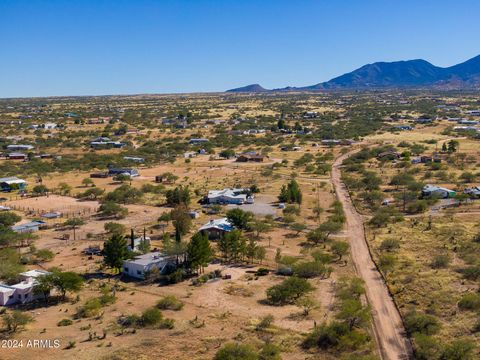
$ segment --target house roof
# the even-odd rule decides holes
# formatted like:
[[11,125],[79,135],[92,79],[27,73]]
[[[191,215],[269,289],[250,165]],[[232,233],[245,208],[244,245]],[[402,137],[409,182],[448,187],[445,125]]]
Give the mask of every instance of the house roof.
[[44,276],[50,274],[48,271],[39,269],[33,269],[35,270],[31,270],[21,273],[20,274],[20,275],[25,277],[36,278],[42,276]]
[[31,288],[34,282],[30,280],[31,281],[26,280],[16,284],[12,285],[12,288],[19,289],[26,289]]
[[428,184],[423,187],[422,191],[428,192],[441,191],[453,192],[453,190],[442,187],[441,187],[434,185]]
[[263,159],[267,156],[260,154],[259,154],[255,152],[245,152],[247,153],[240,154],[239,157],[245,157],[251,159]]
[[45,222],[41,221],[34,221],[30,222],[13,226],[10,228],[15,231],[25,229],[37,227],[43,224],[45,224]]
[[221,190],[210,190],[207,197],[210,199],[220,197],[226,197],[234,199],[241,199],[246,200],[247,196],[246,194],[242,193],[240,193],[244,191],[243,189],[225,189]]
[[20,179],[16,177],[8,177],[4,178],[0,178],[0,183],[5,183],[10,185],[11,184],[19,184],[26,183],[26,181],[22,179]]
[[33,149],[34,147],[34,146],[27,144],[12,144],[7,146],[7,149],[13,149],[17,148],[28,149]]
[[137,265],[147,266],[155,263],[159,263],[167,260],[171,257],[159,252],[151,252],[146,254],[135,256],[135,258],[130,260],[126,260],[125,259],[124,264],[139,264]]
[[16,289],[13,287],[8,285],[2,284],[0,284],[0,292],[5,293],[10,293],[14,291]]
[[215,229],[229,232],[229,231],[233,230],[233,225],[229,222],[227,218],[222,218],[218,219],[213,219],[211,220],[200,228],[199,231],[202,231],[211,229]]

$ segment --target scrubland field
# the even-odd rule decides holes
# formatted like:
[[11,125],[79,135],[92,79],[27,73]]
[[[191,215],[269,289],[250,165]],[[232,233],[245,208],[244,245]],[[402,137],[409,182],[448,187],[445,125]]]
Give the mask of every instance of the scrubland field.
[[[480,221],[480,159],[479,150],[480,118],[466,112],[480,107],[477,94],[406,92],[365,93],[292,93],[157,95],[0,100],[0,183],[2,187],[0,221],[0,292],[11,303],[0,307],[2,322],[1,336],[9,346],[0,348],[0,359],[239,359],[477,359],[480,353]],[[148,267],[139,279],[125,274],[125,261],[158,251],[168,265],[164,268]],[[255,199],[239,205],[208,202],[209,190],[238,189],[234,196]],[[44,270],[49,272],[32,280],[28,302],[12,292],[26,270]],[[365,242],[376,280],[363,279],[357,266],[366,260],[353,250],[356,242]],[[387,317],[378,306],[389,301],[402,321],[392,327],[392,334],[380,331]],[[59,346],[26,346],[29,339],[59,340]],[[43,222],[39,228],[27,233],[14,230],[37,219]],[[340,156],[341,183],[332,182],[332,167]],[[381,301],[372,301],[369,286],[380,285]],[[25,189],[11,184],[11,176],[26,181]],[[208,226],[212,219],[228,224],[220,230]],[[358,215],[364,230],[351,227]],[[349,197],[337,196],[345,188]],[[127,175],[136,169],[138,176]]]

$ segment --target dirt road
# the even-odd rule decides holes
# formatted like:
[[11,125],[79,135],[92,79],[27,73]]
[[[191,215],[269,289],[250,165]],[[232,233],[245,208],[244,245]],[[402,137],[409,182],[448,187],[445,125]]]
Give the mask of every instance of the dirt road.
[[384,360],[408,359],[412,358],[412,352],[410,343],[406,337],[400,315],[395,305],[381,276],[371,258],[365,236],[363,225],[363,220],[354,207],[347,191],[341,180],[340,166],[343,160],[347,158],[357,151],[353,151],[337,158],[333,165],[332,172],[332,182],[339,200],[343,205],[347,221],[347,234],[350,244],[352,257],[357,274],[365,281],[366,295],[368,302],[371,306],[375,333],[380,349],[381,355]]

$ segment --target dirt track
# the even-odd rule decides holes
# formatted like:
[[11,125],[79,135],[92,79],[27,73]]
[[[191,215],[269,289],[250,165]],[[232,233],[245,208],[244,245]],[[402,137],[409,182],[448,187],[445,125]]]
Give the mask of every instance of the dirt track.
[[371,258],[365,236],[363,225],[363,220],[354,207],[347,191],[341,180],[340,166],[344,160],[357,151],[352,151],[336,159],[333,165],[332,172],[332,182],[339,200],[343,205],[345,211],[347,222],[347,234],[350,244],[352,257],[357,274],[365,281],[366,293],[367,299],[372,309],[372,313],[375,333],[383,360],[409,359],[413,357],[410,343],[406,337],[400,315],[389,293],[386,285]]

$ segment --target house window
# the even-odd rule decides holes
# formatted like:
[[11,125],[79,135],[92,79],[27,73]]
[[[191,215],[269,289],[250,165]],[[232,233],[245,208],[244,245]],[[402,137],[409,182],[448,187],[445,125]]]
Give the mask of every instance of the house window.
[[128,267],[124,267],[124,271],[128,273],[129,271]]
[[137,270],[137,275],[141,275],[142,273],[142,271],[141,270]]

